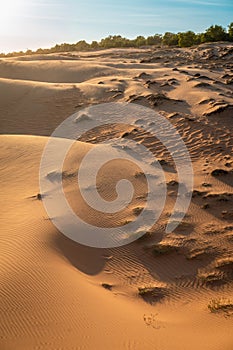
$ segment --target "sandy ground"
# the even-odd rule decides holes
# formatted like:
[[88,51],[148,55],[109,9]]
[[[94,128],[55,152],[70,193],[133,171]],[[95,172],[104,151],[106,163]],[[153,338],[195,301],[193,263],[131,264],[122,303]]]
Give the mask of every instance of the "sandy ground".
[[[232,322],[233,312],[233,153],[233,45],[222,43],[203,45],[189,49],[116,49],[92,52],[0,59],[1,187],[1,224],[0,267],[1,278],[0,305],[0,348],[4,350],[56,349],[62,350],[80,349],[96,350],[100,349],[209,350],[231,350],[233,342]],[[113,137],[133,139],[147,146],[161,162],[167,181],[167,197],[166,206],[158,222],[143,238],[123,247],[108,249],[91,248],[72,241],[59,232],[48,218],[42,202],[37,196],[39,192],[39,168],[42,152],[51,133],[64,119],[83,108],[101,102],[122,102],[137,103],[151,108],[167,118],[178,130],[189,150],[194,166],[194,190],[190,207],[183,221],[173,233],[165,233],[165,227],[177,194],[176,173],[169,154],[159,142],[139,128],[110,126],[83,136],[75,144],[64,165],[64,174],[75,174],[84,154],[97,144]],[[144,206],[145,178],[134,176],[137,169],[124,162],[107,165],[99,175],[100,194],[105,198],[114,199],[114,185],[122,175],[131,181],[137,190],[130,206],[118,216],[96,215],[83,201],[77,188],[75,176],[63,176],[64,191],[73,210],[95,225],[114,226],[134,219],[138,209]]]

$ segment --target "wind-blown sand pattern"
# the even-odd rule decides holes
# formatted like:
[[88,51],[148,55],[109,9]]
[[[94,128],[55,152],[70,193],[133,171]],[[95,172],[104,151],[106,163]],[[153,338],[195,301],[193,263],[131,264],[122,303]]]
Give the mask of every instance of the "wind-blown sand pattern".
[[[187,49],[116,49],[78,53],[67,53],[0,59],[0,65],[1,167],[1,247],[0,348],[5,350],[32,349],[129,349],[181,350],[186,349],[231,350],[233,342],[232,323],[233,307],[233,140],[233,45],[224,43],[203,45]],[[70,115],[92,104],[117,101],[137,103],[152,108],[168,119],[177,128],[191,155],[194,169],[194,190],[189,211],[174,233],[165,233],[165,228],[177,195],[177,176],[171,157],[161,143],[139,127],[109,125],[83,135],[71,149],[64,164],[63,179],[64,192],[73,210],[93,225],[106,227],[119,226],[133,220],[143,208],[146,199],[147,187],[143,174],[126,161],[111,162],[102,168],[98,175],[97,188],[105,200],[116,199],[115,186],[123,174],[136,187],[133,200],[126,210],[116,215],[96,214],[82,199],[78,190],[76,176],[79,164],[87,151],[105,140],[118,137],[136,140],[149,148],[160,162],[165,173],[168,193],[165,207],[160,219],[148,233],[137,241],[126,246],[110,249],[97,249],[83,246],[68,239],[55,228],[47,216],[39,192],[39,165],[44,146],[53,130]]]

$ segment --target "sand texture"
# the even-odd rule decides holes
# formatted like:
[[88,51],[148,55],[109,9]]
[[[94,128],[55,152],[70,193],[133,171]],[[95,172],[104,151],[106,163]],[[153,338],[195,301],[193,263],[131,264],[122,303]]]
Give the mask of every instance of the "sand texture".
[[[0,350],[148,350],[231,350],[233,342],[233,147],[233,44],[219,43],[184,49],[173,48],[119,49],[78,53],[65,53],[0,59],[1,190],[0,297]],[[171,157],[158,140],[142,130],[127,126],[109,125],[84,135],[74,144],[64,164],[63,175],[64,192],[72,209],[85,220],[96,226],[119,226],[134,219],[144,206],[147,188],[144,176],[136,176],[138,169],[125,161],[110,162],[98,173],[98,187],[100,195],[111,202],[116,196],[114,187],[123,174],[135,187],[135,195],[126,210],[114,215],[96,214],[81,197],[75,175],[84,155],[99,143],[112,138],[128,138],[145,145],[160,161],[166,178],[167,192],[166,205],[159,220],[146,235],[131,244],[116,248],[106,249],[91,248],[72,241],[58,231],[46,214],[39,192],[39,169],[42,152],[53,130],[70,115],[88,106],[105,102],[126,102],[139,104],[151,108],[169,120],[177,129],[189,150],[194,170],[194,190],[190,207],[181,224],[171,234],[164,231],[177,194],[177,176]]]

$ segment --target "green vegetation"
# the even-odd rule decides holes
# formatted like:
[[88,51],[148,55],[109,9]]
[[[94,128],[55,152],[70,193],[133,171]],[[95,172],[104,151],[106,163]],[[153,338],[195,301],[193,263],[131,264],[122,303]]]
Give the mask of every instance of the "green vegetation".
[[163,36],[162,40],[162,44],[164,45],[171,46],[177,46],[178,44],[179,38],[178,34],[175,34],[170,32],[166,32]]
[[233,41],[233,21],[228,27],[228,32],[229,40],[232,41]]
[[199,39],[195,33],[191,31],[188,31],[184,33],[179,33],[178,36],[179,37],[178,42],[179,47],[189,47],[195,44],[198,44]]
[[129,39],[125,38],[120,35],[111,35],[103,39],[100,42],[94,41],[87,43],[84,39],[74,44],[63,43],[59,45],[58,44],[49,49],[42,49],[40,48],[35,51],[30,50],[10,53],[6,54],[2,53],[0,57],[11,57],[23,55],[42,54],[57,53],[66,52],[83,51],[113,48],[119,48],[151,46],[155,45],[160,46],[169,46],[188,47],[208,42],[229,41],[233,42],[233,22],[228,25],[228,30],[218,25],[212,25],[203,33],[195,33],[191,31],[175,33],[167,32],[164,35],[158,34],[145,38],[144,36],[138,36],[134,39]]
[[228,33],[226,33],[226,31],[222,26],[216,25],[208,28],[205,33],[201,35],[201,42],[210,42],[223,41],[228,40]]

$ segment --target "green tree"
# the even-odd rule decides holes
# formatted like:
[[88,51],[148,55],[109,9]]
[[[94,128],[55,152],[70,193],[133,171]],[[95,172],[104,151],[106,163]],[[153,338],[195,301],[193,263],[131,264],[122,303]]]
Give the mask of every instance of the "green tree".
[[169,32],[167,32],[163,35],[162,42],[165,45],[171,46],[174,46],[178,45],[178,34],[176,34]]
[[144,36],[137,36],[132,42],[133,46],[139,47],[142,46],[146,45],[146,40]]
[[101,39],[100,44],[101,47],[104,48],[114,48],[116,45],[116,36],[113,36],[111,35],[103,39]]
[[148,36],[146,40],[146,45],[157,45],[161,44],[162,40],[162,36],[160,34],[156,34],[152,36]]
[[202,35],[204,34],[200,33],[197,33],[196,35],[195,44],[197,45],[201,44],[202,40]]
[[99,46],[103,48],[110,48],[127,47],[132,46],[132,42],[130,40],[120,36],[121,35],[117,35],[111,36],[111,35],[105,38],[100,41]]
[[212,25],[206,30],[202,37],[202,42],[212,42],[223,41],[227,40],[227,35],[226,31],[222,26],[216,25]]
[[180,33],[178,35],[178,43],[179,47],[189,47],[195,44],[196,44],[196,35],[195,33],[191,31],[186,31],[188,32]]
[[89,49],[90,47],[90,45],[84,40],[80,40],[82,41],[77,42],[75,45],[74,49],[78,51],[84,51]]
[[99,45],[97,41],[92,41],[92,43],[90,45],[91,48],[94,49],[98,49],[99,47]]
[[229,40],[233,42],[233,22],[228,25],[228,32],[221,26],[217,25],[213,25],[208,28],[204,33],[200,33],[196,34],[194,32],[190,31],[179,33],[166,32],[163,36],[159,34],[152,35],[146,38],[143,36],[138,36],[134,39],[131,40],[120,36],[121,35],[111,35],[101,40],[100,42],[94,41],[89,45],[84,39],[75,44],[70,44],[66,43],[58,44],[53,47],[49,49],[42,49],[40,48],[35,51],[28,50],[25,52],[22,51],[18,52],[13,52],[5,54],[0,52],[0,57],[12,57],[21,55],[42,54],[50,53],[69,52],[77,50],[79,51],[86,50],[101,48],[135,47],[138,47],[146,45],[160,45],[161,43],[164,45],[173,46],[188,47],[193,45],[202,43],[207,42],[215,42]]
[[43,53],[43,49],[41,48],[40,48],[36,50],[37,55],[38,54],[42,54]]
[[228,27],[228,32],[229,40],[232,41],[233,41],[233,22],[231,22]]
[[112,37],[113,47],[123,47],[127,46],[127,39],[123,37],[120,36],[120,35],[116,35]]

